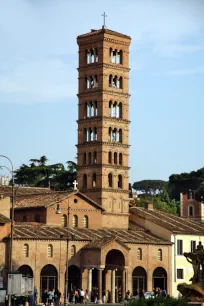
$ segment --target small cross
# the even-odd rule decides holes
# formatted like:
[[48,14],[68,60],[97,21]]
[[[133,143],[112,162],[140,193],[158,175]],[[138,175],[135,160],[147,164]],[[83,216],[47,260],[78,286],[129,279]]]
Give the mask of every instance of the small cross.
[[75,179],[73,183],[74,187],[75,192],[77,190],[77,186],[78,184],[76,180]]
[[104,22],[103,28],[104,27],[106,27],[106,20],[107,14],[106,16],[105,12],[100,16],[103,16]]

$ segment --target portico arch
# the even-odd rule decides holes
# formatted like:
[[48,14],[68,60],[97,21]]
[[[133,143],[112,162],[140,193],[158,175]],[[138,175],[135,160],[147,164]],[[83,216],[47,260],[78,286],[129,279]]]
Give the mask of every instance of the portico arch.
[[18,268],[18,272],[19,272],[25,277],[31,277],[32,279],[33,275],[33,271],[32,268],[28,265],[23,265]]
[[[72,291],[81,287],[81,272],[79,268],[75,265],[72,265],[68,267],[68,286],[69,290],[73,290]],[[66,274],[65,272],[65,276],[66,278]]]
[[44,290],[47,290],[49,292],[50,290],[57,289],[58,287],[58,272],[54,265],[49,264],[45,266],[44,266],[41,271],[40,277],[40,281],[41,297]]
[[158,267],[154,270],[153,275],[153,284],[154,288],[166,289],[167,291],[167,274],[166,270],[162,267]]
[[134,296],[138,295],[141,289],[142,290],[147,291],[147,274],[144,268],[140,266],[139,266],[135,268],[132,273],[132,291]]

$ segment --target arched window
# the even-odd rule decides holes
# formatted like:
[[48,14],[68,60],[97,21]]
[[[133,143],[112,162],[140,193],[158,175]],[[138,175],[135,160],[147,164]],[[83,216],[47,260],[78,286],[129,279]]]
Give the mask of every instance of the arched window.
[[22,220],[23,222],[27,222],[27,216],[23,216]]
[[94,141],[97,141],[97,137],[98,139],[97,134],[97,128],[95,126],[94,131]]
[[118,153],[114,152],[114,164],[117,164],[117,154]]
[[112,87],[112,82],[113,76],[111,74],[109,77],[109,87]]
[[73,215],[72,220],[72,227],[74,228],[78,228],[78,219],[77,215]]
[[122,174],[118,175],[118,188],[122,188],[122,175],[120,175]]
[[25,257],[29,257],[29,248],[28,244],[24,244],[23,251],[24,258]]
[[122,143],[122,129],[119,129],[119,142]]
[[84,216],[83,219],[83,228],[88,228],[88,216]]
[[108,176],[108,185],[109,187],[113,187],[113,182],[112,173],[109,173]]
[[117,141],[117,130],[115,127],[112,132],[112,141],[115,142]]
[[61,218],[61,223],[63,227],[67,227],[67,217],[64,213]]
[[86,153],[84,153],[83,156],[83,164],[86,165]]
[[73,245],[71,247],[71,257],[75,256],[76,252],[76,247],[77,246]]
[[123,87],[123,80],[121,76],[118,81],[118,88],[122,89]]
[[112,128],[110,126],[109,131],[109,141],[112,141]]
[[40,215],[35,215],[35,222],[40,222]]
[[112,101],[109,101],[109,116],[112,117]]
[[87,175],[85,173],[83,176],[83,188],[87,188]]
[[119,106],[119,118],[122,118],[122,103],[120,101]]
[[161,261],[162,261],[162,250],[160,249],[158,249],[158,260]]
[[112,152],[109,152],[108,155],[108,161],[111,165],[112,161]]
[[48,258],[49,257],[53,257],[53,247],[50,243],[48,246],[47,253]]
[[95,165],[97,162],[97,153],[98,152],[94,151],[94,155],[93,162]]
[[119,164],[122,165],[123,163],[122,157],[123,157],[121,152],[120,154],[119,152]]
[[138,260],[142,260],[142,250],[143,249],[139,248],[137,250],[137,258]]
[[96,173],[93,173],[92,178],[92,187],[95,188],[96,186]]
[[88,154],[88,164],[91,165],[92,163],[92,156],[90,151]]
[[89,141],[89,130],[86,128],[84,128],[84,140],[85,142]]

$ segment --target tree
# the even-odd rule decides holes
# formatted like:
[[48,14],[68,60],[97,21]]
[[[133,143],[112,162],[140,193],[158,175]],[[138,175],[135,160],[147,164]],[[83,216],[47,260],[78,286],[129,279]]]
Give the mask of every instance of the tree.
[[141,181],[136,182],[131,186],[137,191],[142,192],[146,194],[152,195],[156,195],[157,193],[161,193],[164,189],[165,188],[167,183],[165,181],[159,180],[143,180]]

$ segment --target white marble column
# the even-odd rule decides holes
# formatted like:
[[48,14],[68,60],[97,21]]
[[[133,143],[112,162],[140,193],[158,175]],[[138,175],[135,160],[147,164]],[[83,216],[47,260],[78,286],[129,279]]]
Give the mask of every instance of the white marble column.
[[91,302],[91,298],[92,284],[92,269],[89,269],[88,272],[88,287],[89,299]]
[[111,303],[115,303],[115,270],[110,271],[112,272],[111,275]]

